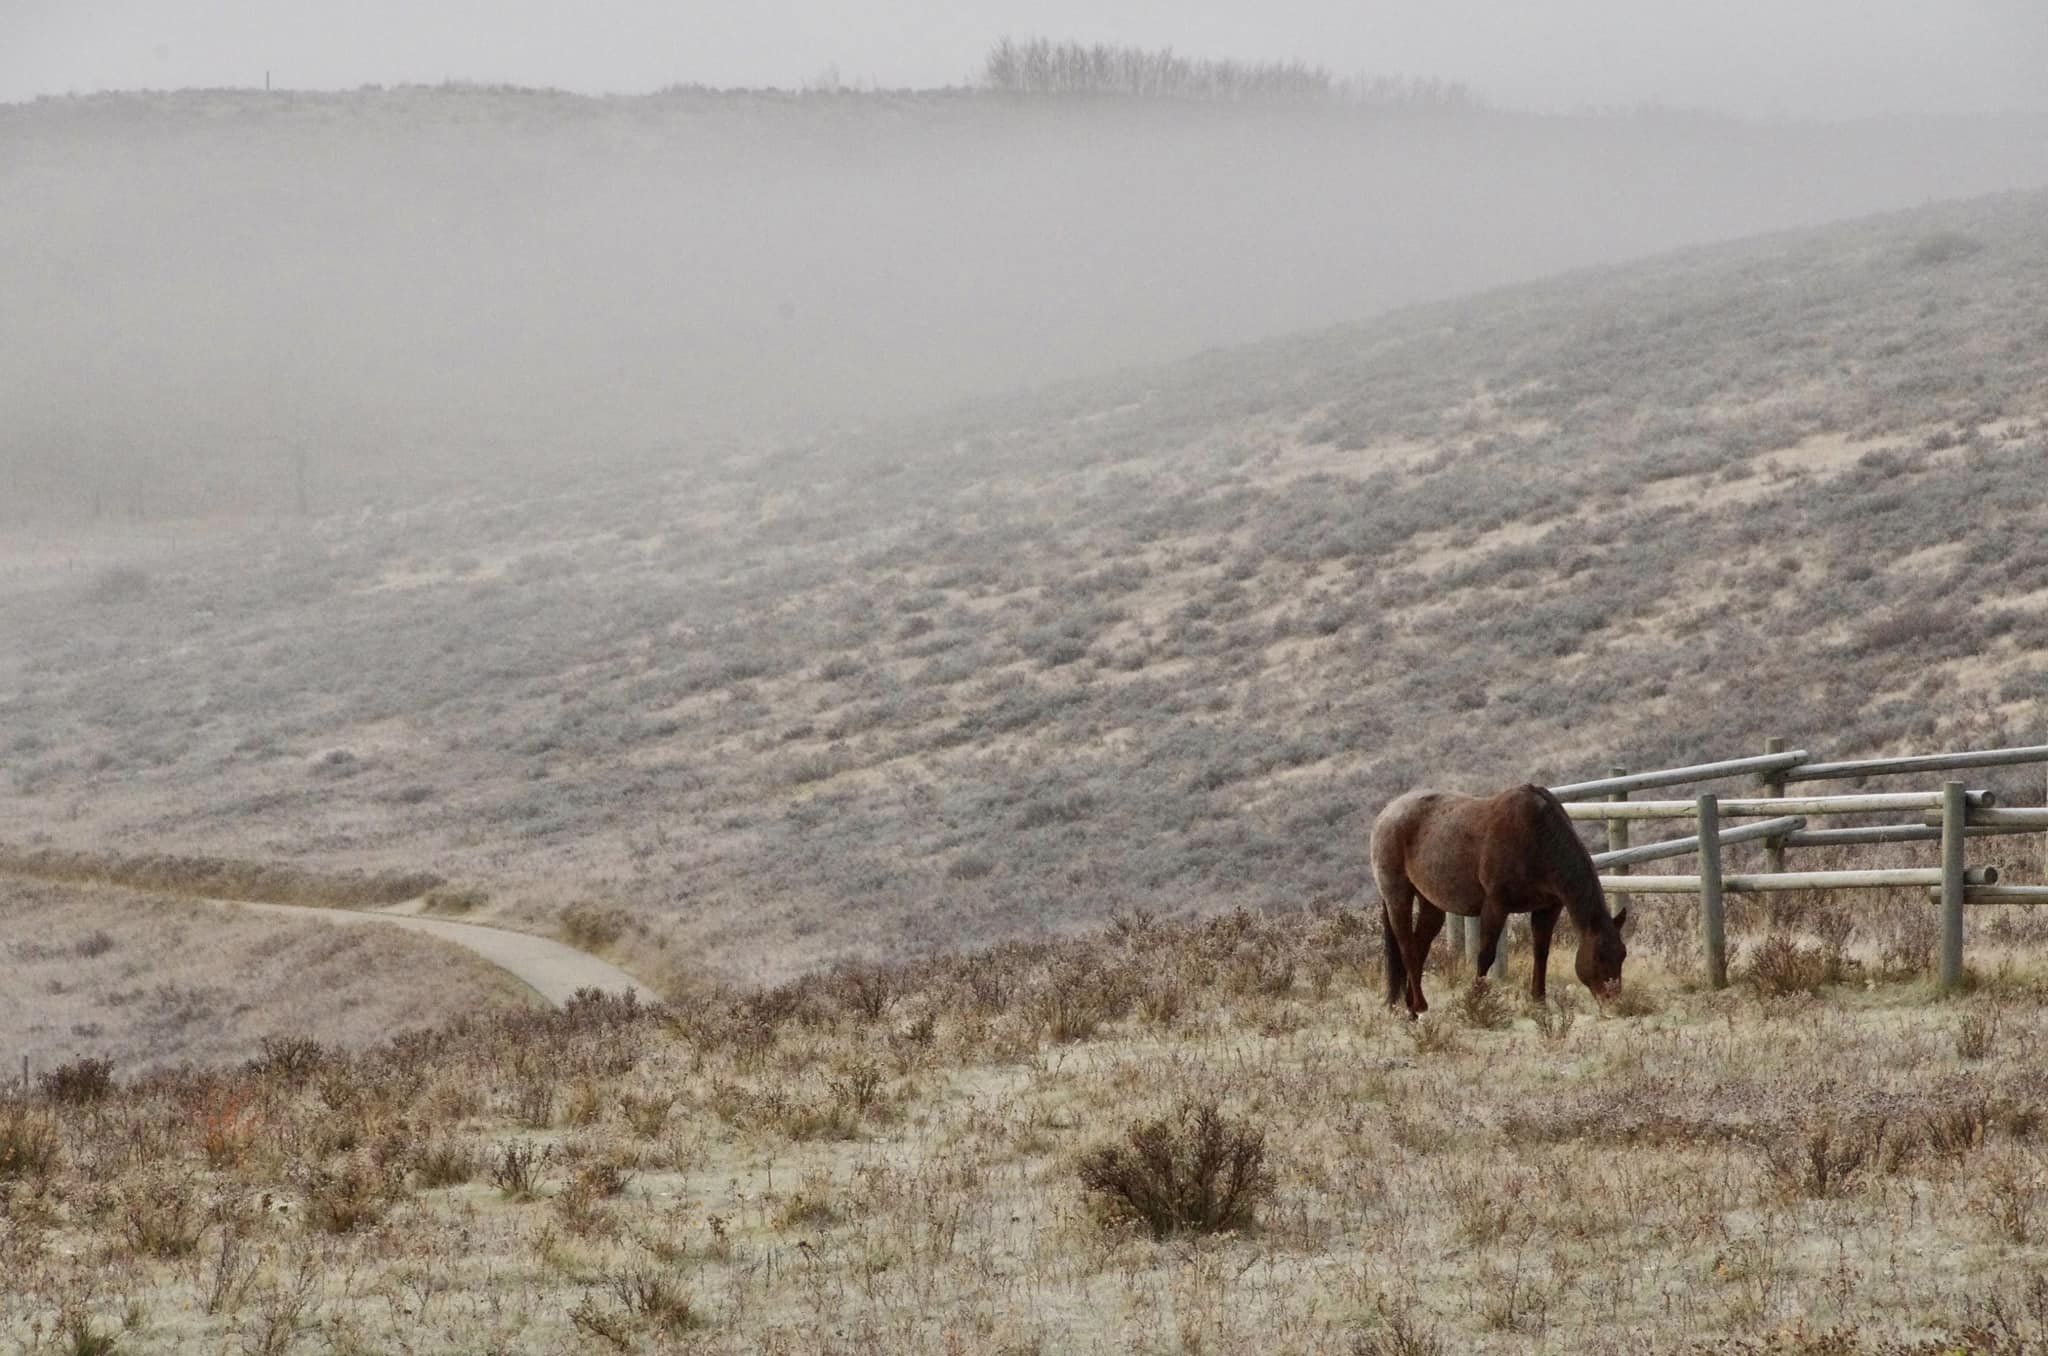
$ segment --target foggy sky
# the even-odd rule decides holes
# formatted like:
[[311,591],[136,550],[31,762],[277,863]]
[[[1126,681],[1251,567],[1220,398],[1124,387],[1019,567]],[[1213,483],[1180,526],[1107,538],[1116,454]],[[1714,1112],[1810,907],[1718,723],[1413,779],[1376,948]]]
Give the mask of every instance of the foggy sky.
[[288,0],[0,0],[0,100],[106,89],[261,86],[267,68],[281,87],[315,89],[456,79],[550,86],[586,92],[641,92],[673,83],[797,87],[834,71],[846,83],[926,86],[964,83],[994,36],[1013,34],[1174,47],[1187,55],[1309,59],[1338,71],[1461,80],[1490,102],[1556,111],[1652,102],[1757,115],[1840,117],[1884,113],[2048,109],[2048,6],[2037,0],[1303,0],[830,0]]

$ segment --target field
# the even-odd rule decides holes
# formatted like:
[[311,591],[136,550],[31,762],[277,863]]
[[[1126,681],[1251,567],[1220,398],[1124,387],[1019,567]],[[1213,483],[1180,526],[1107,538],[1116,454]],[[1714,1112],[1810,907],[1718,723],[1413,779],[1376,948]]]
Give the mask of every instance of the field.
[[[41,518],[8,533],[0,576],[0,861],[115,864],[172,852],[216,867],[158,883],[187,894],[442,878],[471,918],[555,934],[619,960],[665,995],[657,1007],[591,997],[545,1012],[437,951],[317,954],[341,940],[80,881],[0,885],[6,978],[66,989],[0,1014],[64,1036],[0,1109],[0,1340],[36,1352],[1067,1351],[2016,1356],[2048,1345],[2048,920],[2021,907],[1972,910],[1965,995],[1935,997],[1933,907],[1895,893],[1731,904],[1734,987],[1706,990],[1687,902],[1639,901],[1622,998],[1600,1009],[1555,965],[1551,1006],[1525,1004],[1519,935],[1506,986],[1478,985],[1442,945],[1421,1024],[1386,1014],[1363,842],[1378,805],[1418,782],[1474,788],[1752,752],[1772,733],[1832,756],[2039,741],[2048,637],[2048,197],[2026,193],[1750,240],[793,441],[628,455],[344,511],[127,527]],[[207,1004],[164,1030],[92,1015],[156,956]],[[1973,842],[2013,882],[2041,880],[2040,843]],[[2010,804],[2039,802],[2038,773],[1985,778]]]
[[323,1040],[343,1050],[378,1044],[403,1031],[436,1028],[477,1009],[523,1007],[534,1000],[499,971],[450,947],[387,929],[334,928],[110,887],[0,879],[0,908],[8,939],[0,945],[0,1025],[6,1053],[41,1071],[86,1056],[109,1059],[127,1075],[186,1063],[229,1064],[257,1056],[265,1040],[318,1027]]
[[[1909,946],[1860,951],[1841,906],[1783,899],[1779,917],[1743,919],[1739,984],[1721,994],[1695,989],[1684,917],[1656,912],[1637,936],[1626,1000],[1603,1014],[1561,977],[1547,1009],[1471,981],[1440,948],[1434,1011],[1416,1026],[1379,1009],[1377,940],[1356,914],[1230,915],[1184,926],[1130,917],[1103,934],[891,969],[849,968],[764,992],[697,990],[659,1013],[595,1001],[552,1013],[468,1022],[353,1058],[280,1042],[243,1070],[183,1072],[101,1094],[89,1069],[59,1069],[34,1103],[0,1105],[1,1334],[31,1351],[1348,1352],[1384,1356],[1477,1352],[1888,1354],[2023,1353],[2048,1340],[2048,1108],[2040,928],[1977,943],[1972,994],[1936,1004]],[[1859,906],[1860,918],[1910,937],[1927,910]],[[1132,1125],[1164,1117],[1151,1157],[1115,1156]],[[1129,1217],[1109,1205],[1117,1188],[1152,1208]]]

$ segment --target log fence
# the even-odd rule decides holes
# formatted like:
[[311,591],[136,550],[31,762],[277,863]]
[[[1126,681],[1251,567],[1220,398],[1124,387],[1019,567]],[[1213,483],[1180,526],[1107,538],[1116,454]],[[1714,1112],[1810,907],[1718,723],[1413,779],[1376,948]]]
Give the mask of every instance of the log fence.
[[[1939,984],[1951,993],[1963,982],[1964,909],[1970,905],[2048,903],[2048,885],[2004,884],[1996,868],[1968,866],[1966,849],[1973,838],[2031,833],[2048,835],[2048,807],[2000,808],[1995,792],[1947,779],[1938,790],[1808,795],[1786,789],[1816,782],[2048,764],[2048,745],[1820,762],[1804,749],[1787,750],[1773,737],[1762,755],[1639,772],[1612,766],[1606,777],[1551,787],[1573,821],[1604,823],[1608,849],[1593,858],[1613,908],[1638,895],[1698,895],[1707,979],[1716,988],[1726,986],[1725,896],[1781,891],[1903,888],[1923,891],[1940,906]],[[1937,866],[1802,871],[1785,869],[1788,849],[1938,842]],[[1725,797],[1709,792],[1688,799],[1631,799],[1631,793],[1739,778],[1750,779],[1761,794]],[[1631,844],[1631,824],[1649,820],[1695,822],[1698,831],[1686,836]],[[1724,850],[1745,843],[1762,843],[1764,871],[1725,873]],[[1809,819],[1910,814],[1910,822],[1810,828]],[[1640,874],[1634,867],[1685,855],[1698,857],[1695,874]],[[1478,927],[1467,919],[1467,954],[1477,955]],[[1756,821],[1726,827],[1725,820]]]

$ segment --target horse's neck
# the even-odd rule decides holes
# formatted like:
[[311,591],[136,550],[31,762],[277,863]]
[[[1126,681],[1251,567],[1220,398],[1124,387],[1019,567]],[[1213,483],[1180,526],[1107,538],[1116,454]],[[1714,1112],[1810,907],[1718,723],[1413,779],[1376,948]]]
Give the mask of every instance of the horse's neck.
[[1607,907],[1604,893],[1599,885],[1598,876],[1577,837],[1567,826],[1551,842],[1553,867],[1566,909],[1581,932],[1600,932],[1614,925]]

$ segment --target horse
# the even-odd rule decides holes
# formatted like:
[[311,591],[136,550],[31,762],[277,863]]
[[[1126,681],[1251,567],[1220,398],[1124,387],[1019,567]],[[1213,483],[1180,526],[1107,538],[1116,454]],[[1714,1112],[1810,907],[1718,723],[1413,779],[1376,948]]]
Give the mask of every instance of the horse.
[[1575,967],[1578,978],[1601,1001],[1617,995],[1626,948],[1621,931],[1628,910],[1610,916],[1594,863],[1556,797],[1544,787],[1526,783],[1485,798],[1426,790],[1411,791],[1390,802],[1374,822],[1370,853],[1382,904],[1388,1007],[1404,998],[1411,1017],[1428,1010],[1422,989],[1423,966],[1447,913],[1481,919],[1478,974],[1489,971],[1509,913],[1529,913],[1533,943],[1532,1000],[1543,1001],[1552,932],[1560,910],[1569,910],[1580,935]]

